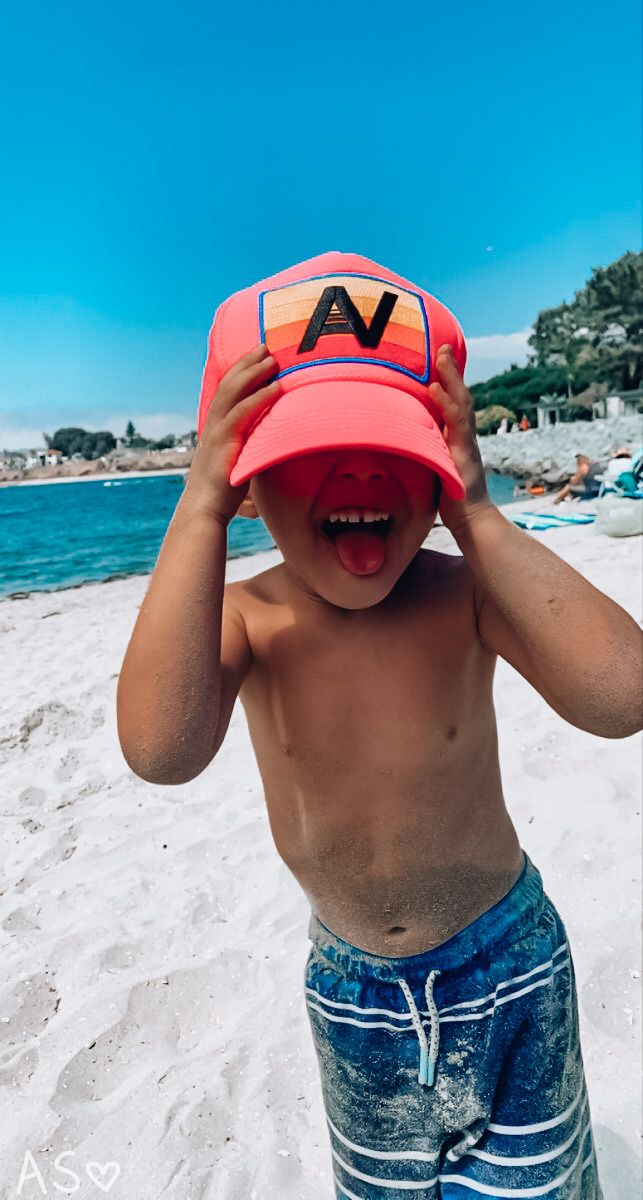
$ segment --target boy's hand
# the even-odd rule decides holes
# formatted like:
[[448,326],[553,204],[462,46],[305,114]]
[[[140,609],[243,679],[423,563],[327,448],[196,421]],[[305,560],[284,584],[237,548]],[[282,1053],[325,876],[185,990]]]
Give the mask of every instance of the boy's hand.
[[277,365],[264,344],[260,344],[241,358],[228,371],[222,379],[209,409],[204,430],[199,440],[189,473],[184,494],[205,511],[227,526],[247,494],[250,481],[235,487],[229,484],[229,475],[249,431],[259,415],[273,404],[280,394],[280,381],[265,382],[277,371]]
[[443,434],[456,467],[466,488],[466,497],[462,500],[451,500],[442,489],[439,511],[444,524],[457,538],[462,535],[482,512],[494,508],[488,494],[485,474],[477,442],[473,400],[463,381],[449,345],[442,345],[438,351],[436,366],[442,382],[429,385],[430,396],[442,412],[445,423]]

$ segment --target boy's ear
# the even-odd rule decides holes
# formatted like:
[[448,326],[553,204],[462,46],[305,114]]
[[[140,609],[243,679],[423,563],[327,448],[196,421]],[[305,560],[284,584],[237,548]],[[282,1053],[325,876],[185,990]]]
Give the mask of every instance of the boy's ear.
[[252,519],[259,519],[259,514],[250,493],[248,493],[242,502],[236,514],[237,516]]

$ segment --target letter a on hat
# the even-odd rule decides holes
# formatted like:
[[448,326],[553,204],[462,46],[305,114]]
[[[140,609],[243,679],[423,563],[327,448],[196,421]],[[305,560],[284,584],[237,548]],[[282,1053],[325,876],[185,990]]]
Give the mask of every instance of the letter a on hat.
[[[319,337],[328,334],[353,334],[362,347],[376,348],[379,344],[397,300],[399,296],[389,291],[384,291],[379,300],[377,308],[368,327],[345,287],[336,285],[324,288],[298,349],[299,353],[314,349]],[[337,310],[333,314],[333,306]]]

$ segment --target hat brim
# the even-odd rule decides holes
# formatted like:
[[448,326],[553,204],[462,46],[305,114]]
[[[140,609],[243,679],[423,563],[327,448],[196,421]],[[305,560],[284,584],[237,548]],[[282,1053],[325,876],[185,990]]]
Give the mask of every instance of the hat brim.
[[440,476],[446,494],[453,499],[464,499],[466,491],[437,423],[422,402],[402,389],[360,380],[324,381],[302,385],[282,394],[251,431],[231,471],[229,484],[237,486],[270,467],[294,457],[318,451],[347,449],[354,447],[377,449],[409,458],[424,465]]

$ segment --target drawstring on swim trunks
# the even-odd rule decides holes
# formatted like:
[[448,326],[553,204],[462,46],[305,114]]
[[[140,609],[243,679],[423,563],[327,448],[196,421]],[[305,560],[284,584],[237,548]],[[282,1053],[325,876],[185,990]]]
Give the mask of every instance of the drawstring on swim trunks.
[[435,1072],[439,1049],[439,1016],[433,993],[434,978],[441,974],[439,970],[433,970],[428,975],[425,985],[425,996],[430,1019],[430,1039],[428,1039],[414,999],[408,984],[402,977],[397,980],[407,1001],[415,1030],[417,1034],[420,1046],[420,1064],[418,1076],[419,1083],[428,1086],[433,1086],[435,1077]]

